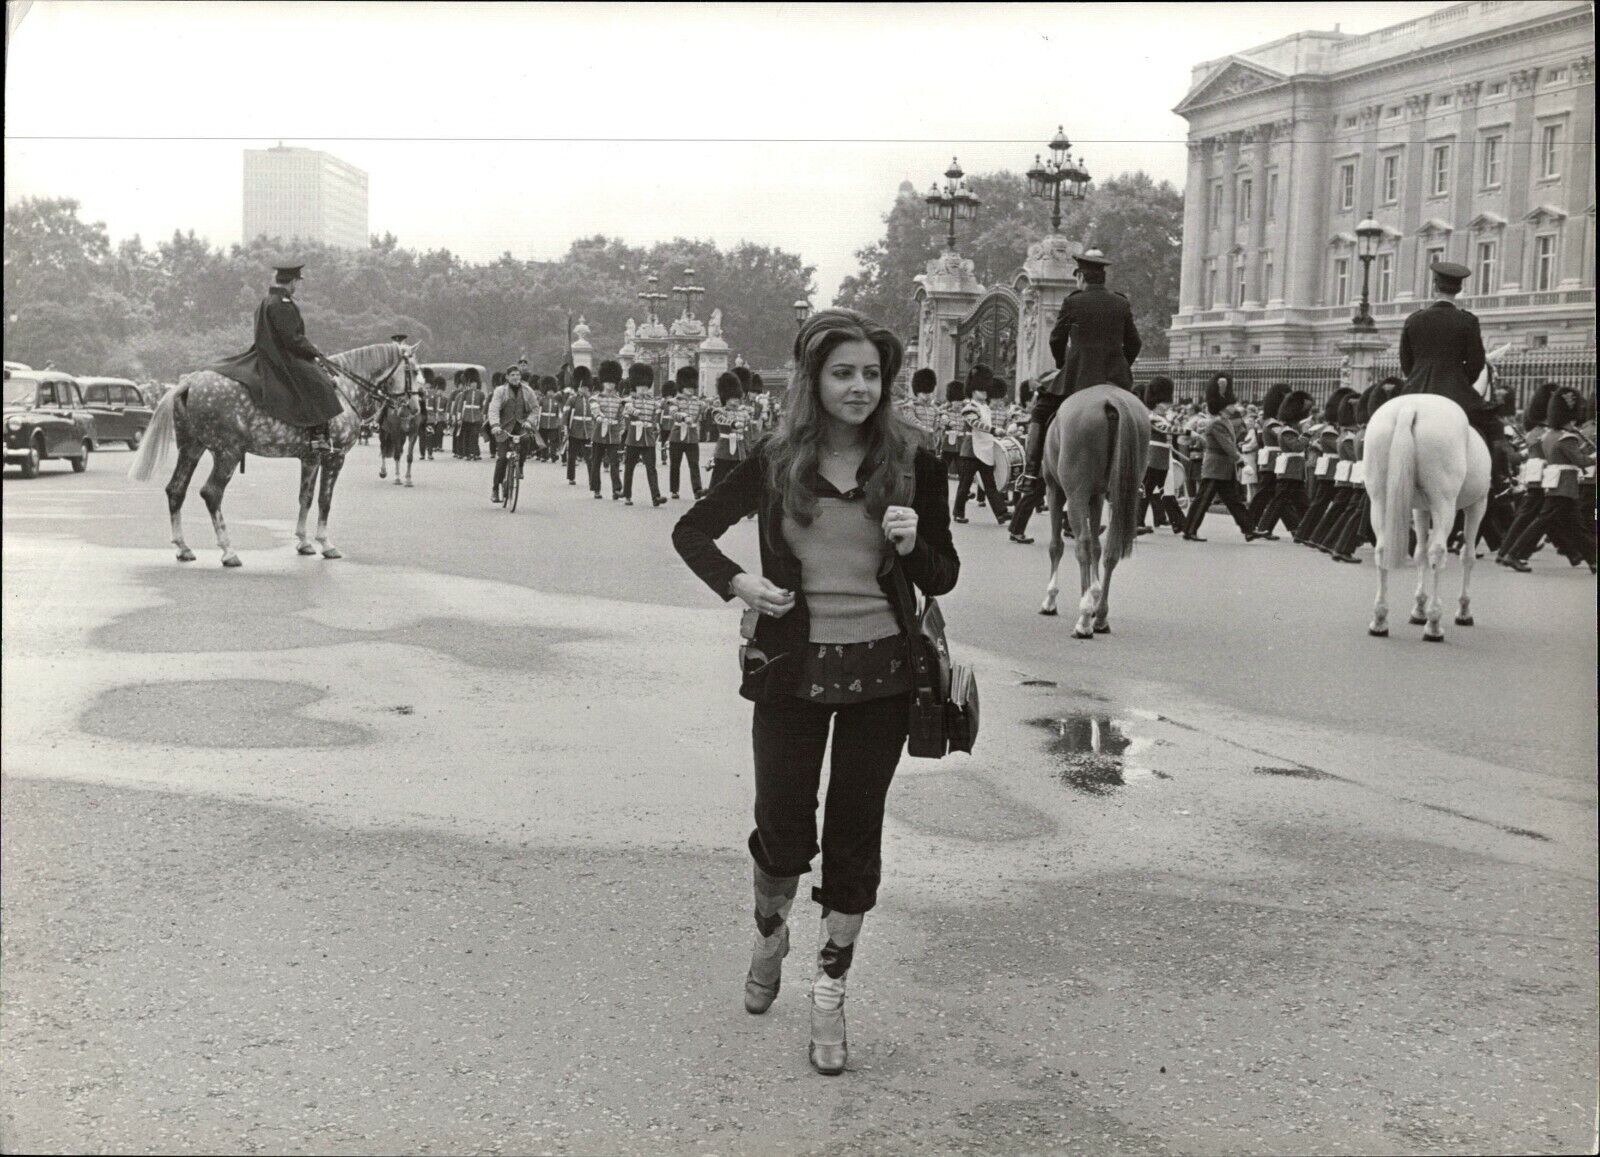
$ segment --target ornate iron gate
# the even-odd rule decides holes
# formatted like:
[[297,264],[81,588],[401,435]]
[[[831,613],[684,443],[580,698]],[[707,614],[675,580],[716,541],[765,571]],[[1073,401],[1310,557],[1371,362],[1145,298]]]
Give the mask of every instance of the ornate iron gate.
[[1019,312],[1017,304],[1009,295],[996,293],[984,297],[958,328],[956,338],[956,377],[964,382],[973,367],[980,364],[988,366],[997,381],[1003,385],[1008,395],[1014,394],[1019,334]]

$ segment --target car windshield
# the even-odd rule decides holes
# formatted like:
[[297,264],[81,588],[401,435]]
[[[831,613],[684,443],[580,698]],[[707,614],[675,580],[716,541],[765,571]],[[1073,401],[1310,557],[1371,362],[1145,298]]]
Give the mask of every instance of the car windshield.
[[35,399],[36,382],[27,379],[7,380],[4,385],[4,405],[9,406],[22,406],[31,404]]

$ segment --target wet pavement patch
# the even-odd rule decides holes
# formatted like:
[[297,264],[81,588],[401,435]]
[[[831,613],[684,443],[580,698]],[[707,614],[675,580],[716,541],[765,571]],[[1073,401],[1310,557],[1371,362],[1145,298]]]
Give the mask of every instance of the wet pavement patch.
[[897,780],[887,801],[890,815],[925,834],[983,843],[1011,842],[1050,835],[1056,831],[1056,824],[1049,816],[1030,805],[1011,798],[981,776],[959,770],[915,775]]
[[1287,766],[1258,766],[1251,768],[1255,774],[1271,776],[1312,780],[1330,780],[1339,778],[1328,773],[1317,769],[1299,765]]
[[199,748],[324,748],[354,746],[373,741],[373,734],[363,727],[313,718],[300,713],[326,696],[314,686],[286,681],[227,679],[139,683],[112,688],[100,694],[81,714],[78,727],[87,734],[110,739]]
[[1027,724],[1054,734],[1045,749],[1055,758],[1057,776],[1065,785],[1091,795],[1106,795],[1114,788],[1125,786],[1129,777],[1137,778],[1157,773],[1128,763],[1127,756],[1136,742],[1121,730],[1125,724],[1104,713],[1080,712],[1066,715],[1030,719]]
[[1053,680],[1038,678],[1030,678],[1021,680],[1019,685],[1026,687],[1042,687],[1053,688],[1058,686],[1057,682]]

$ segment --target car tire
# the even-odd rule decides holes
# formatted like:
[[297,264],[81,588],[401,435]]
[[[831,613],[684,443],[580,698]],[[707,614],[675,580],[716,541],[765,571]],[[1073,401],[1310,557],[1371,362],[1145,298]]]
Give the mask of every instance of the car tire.
[[39,472],[43,454],[38,438],[34,438],[30,444],[29,449],[29,457],[21,462],[21,476],[26,479],[36,478]]
[[70,460],[73,473],[83,473],[87,469],[91,448],[91,444],[86,438],[82,444],[80,455]]
[[130,451],[136,451],[139,449],[143,435],[143,430],[137,428],[130,439],[128,439],[127,444]]

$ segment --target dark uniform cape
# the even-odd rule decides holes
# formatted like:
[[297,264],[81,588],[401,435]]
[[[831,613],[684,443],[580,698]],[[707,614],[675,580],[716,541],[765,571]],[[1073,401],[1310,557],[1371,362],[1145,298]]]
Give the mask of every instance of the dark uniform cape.
[[255,318],[255,344],[247,351],[207,368],[243,384],[256,405],[270,416],[293,426],[317,426],[328,422],[341,413],[340,399],[329,377],[312,359],[322,355],[306,338],[303,320],[295,302],[279,288],[274,286],[259,306]]
[[1040,390],[1064,397],[1081,388],[1109,383],[1132,389],[1131,367],[1142,347],[1129,299],[1103,285],[1091,284],[1066,296],[1050,336],[1050,349],[1061,372],[1041,383]]
[[1404,323],[1399,349],[1400,367],[1407,380],[1400,392],[1408,394],[1427,393],[1447,397],[1459,404],[1471,418],[1486,406],[1484,400],[1473,387],[1484,369],[1486,358],[1478,317],[1443,300],[1411,314]]

